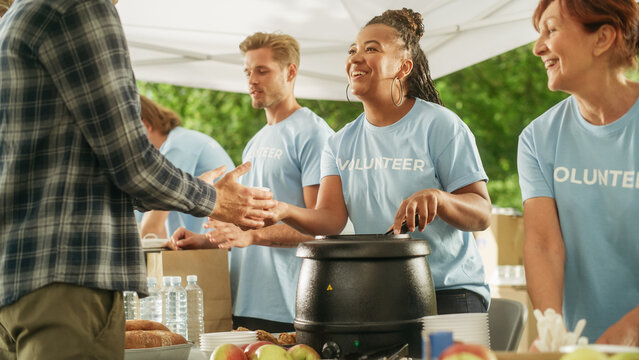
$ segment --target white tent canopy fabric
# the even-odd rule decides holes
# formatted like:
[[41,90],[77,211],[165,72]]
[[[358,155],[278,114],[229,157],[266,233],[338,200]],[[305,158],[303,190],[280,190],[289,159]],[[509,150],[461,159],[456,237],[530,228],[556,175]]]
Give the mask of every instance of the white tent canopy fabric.
[[119,2],[117,6],[127,37],[136,78],[147,81],[235,92],[247,92],[243,69],[243,60],[237,45],[248,35],[258,31],[287,33],[299,40],[301,49],[301,62],[296,87],[296,97],[317,99],[344,100],[347,81],[344,67],[348,48],[363,25],[374,16],[388,9],[407,7],[419,12],[424,16],[425,34],[420,44],[428,57],[433,78],[440,77],[530,42],[537,38],[530,19],[538,0],[253,0],[183,0],[178,2],[165,0],[128,0]]

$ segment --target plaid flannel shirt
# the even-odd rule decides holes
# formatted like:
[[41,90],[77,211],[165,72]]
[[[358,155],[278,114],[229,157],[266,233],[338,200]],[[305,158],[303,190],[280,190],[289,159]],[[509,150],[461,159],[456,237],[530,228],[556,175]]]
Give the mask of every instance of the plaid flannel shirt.
[[71,283],[87,287],[116,290],[134,290],[146,295],[145,265],[133,212],[134,205],[139,209],[175,210],[198,216],[206,216],[214,209],[215,189],[172,166],[148,141],[139,114],[139,100],[122,26],[111,0],[17,0],[0,22],[0,306],[8,305],[27,293],[53,282]]

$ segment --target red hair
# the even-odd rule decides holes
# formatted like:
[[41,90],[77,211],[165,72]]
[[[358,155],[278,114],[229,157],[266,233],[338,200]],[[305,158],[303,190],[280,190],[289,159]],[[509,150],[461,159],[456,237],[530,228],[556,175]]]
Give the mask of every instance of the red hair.
[[[639,7],[634,0],[603,0],[595,1],[573,0],[557,0],[563,13],[581,23],[587,32],[592,33],[598,30],[602,25],[607,24],[615,28],[617,35],[613,50],[613,64],[625,67],[634,67],[638,64],[636,58],[639,39]],[[541,0],[536,8],[532,18],[535,29],[539,32],[539,22],[544,11],[554,0]]]

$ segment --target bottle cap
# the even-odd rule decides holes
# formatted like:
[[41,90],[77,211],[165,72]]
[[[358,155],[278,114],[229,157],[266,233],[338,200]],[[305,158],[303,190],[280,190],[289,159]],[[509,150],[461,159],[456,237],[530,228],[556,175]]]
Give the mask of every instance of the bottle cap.
[[431,359],[438,359],[440,354],[448,347],[453,344],[453,332],[434,332],[429,334],[429,337],[431,349]]
[[162,281],[163,285],[166,286],[170,286],[172,283],[172,277],[170,276],[163,276]]
[[147,277],[147,285],[156,285],[157,283],[157,281],[155,277]]
[[198,277],[196,276],[198,275],[187,275],[186,280],[187,278],[187,282],[197,282]]

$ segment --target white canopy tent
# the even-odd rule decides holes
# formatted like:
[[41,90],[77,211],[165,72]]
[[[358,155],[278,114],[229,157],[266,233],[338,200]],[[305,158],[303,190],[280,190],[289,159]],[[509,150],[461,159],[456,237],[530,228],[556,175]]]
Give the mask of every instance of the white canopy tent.
[[440,77],[530,42],[537,38],[530,19],[538,0],[246,0],[223,1],[219,0],[126,0],[117,5],[125,30],[137,79],[154,82],[235,92],[247,92],[247,86],[243,72],[243,60],[237,45],[247,36],[257,31],[288,33],[299,40],[301,48],[301,64],[296,86],[296,96],[303,98],[345,100],[346,75],[344,68],[347,51],[360,28],[371,18],[387,9],[407,7],[420,12],[424,16],[425,32],[421,45],[429,59],[432,78]]

